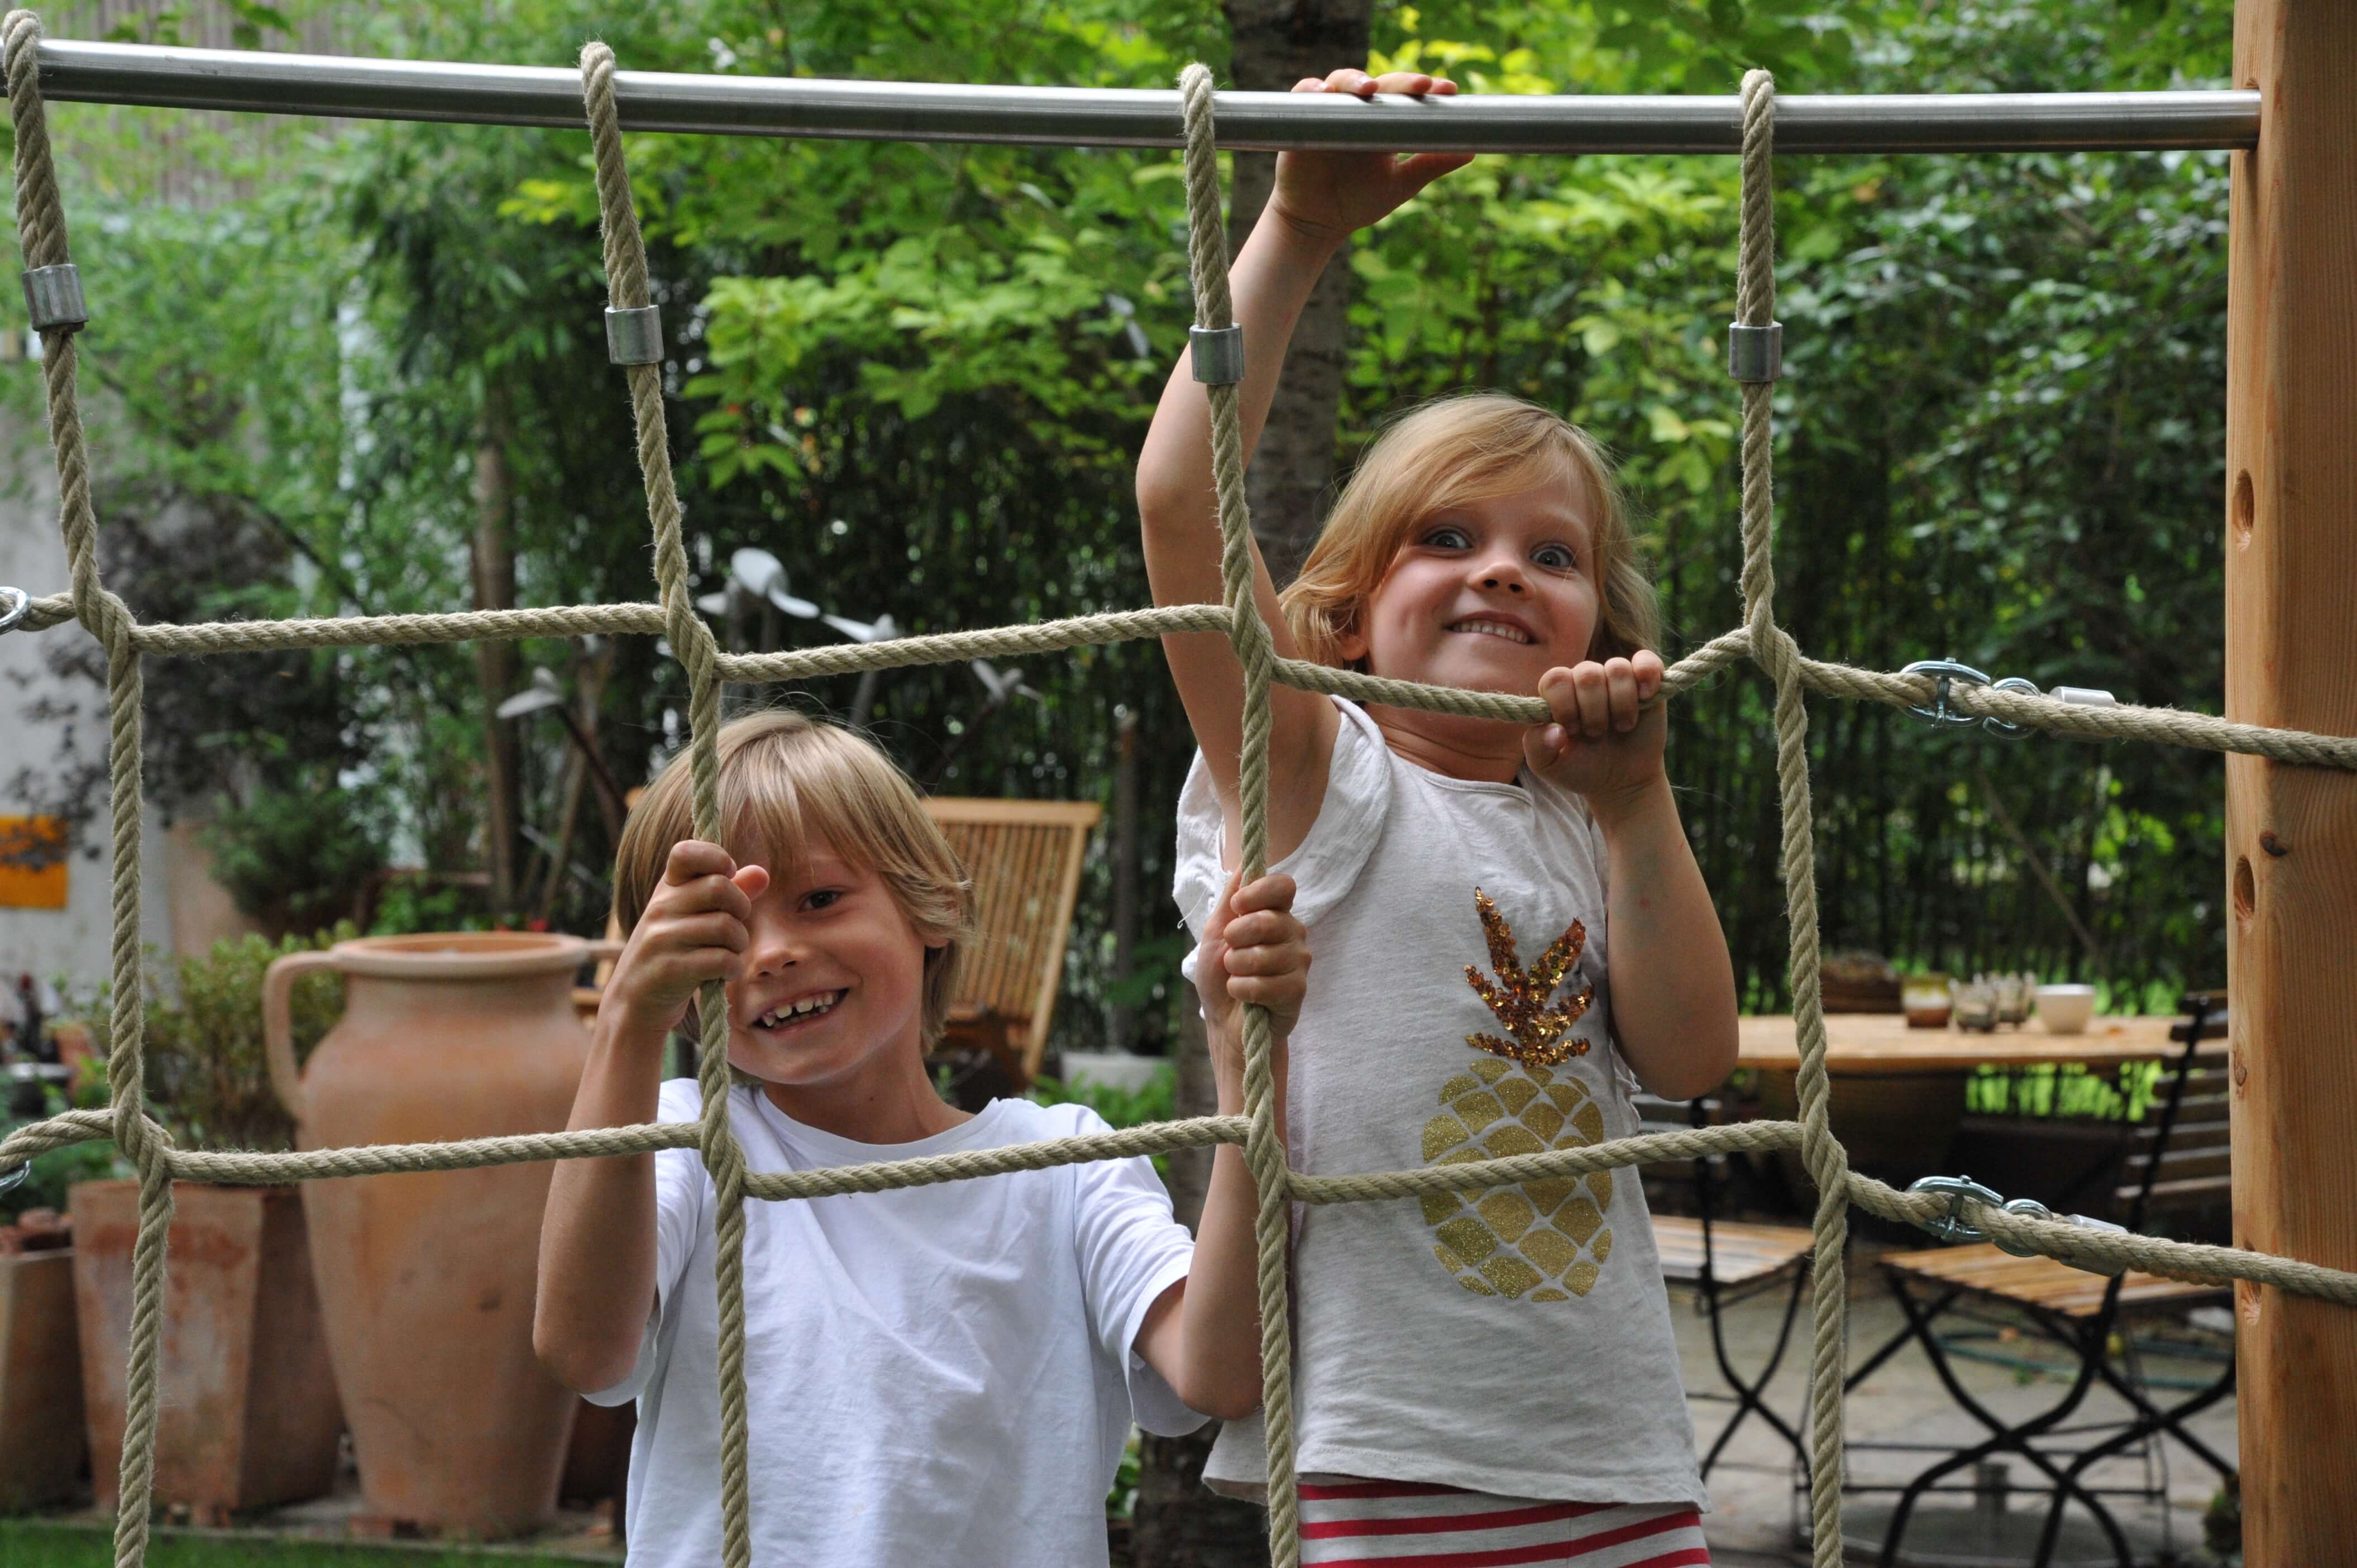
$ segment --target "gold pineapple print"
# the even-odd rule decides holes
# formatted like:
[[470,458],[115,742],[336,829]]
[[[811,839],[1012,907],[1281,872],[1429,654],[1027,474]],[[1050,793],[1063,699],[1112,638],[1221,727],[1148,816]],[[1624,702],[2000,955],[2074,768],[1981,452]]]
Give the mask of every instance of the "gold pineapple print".
[[[1576,920],[1526,973],[1520,964],[1515,936],[1491,899],[1477,887],[1474,899],[1486,936],[1494,980],[1468,964],[1465,977],[1504,1029],[1505,1037],[1481,1032],[1465,1037],[1479,1056],[1438,1090],[1439,1112],[1424,1127],[1421,1149],[1426,1165],[1457,1164],[1593,1144],[1604,1136],[1602,1111],[1576,1075],[1555,1070],[1588,1048],[1587,1041],[1565,1036],[1594,1000],[1592,984],[1555,1004],[1554,992],[1577,961],[1585,941],[1585,927]],[[1613,1238],[1605,1219],[1612,1191],[1612,1172],[1598,1172],[1481,1192],[1439,1194],[1421,1200],[1425,1219],[1435,1229],[1435,1255],[1464,1288],[1478,1294],[1558,1302],[1589,1292],[1609,1253]]]

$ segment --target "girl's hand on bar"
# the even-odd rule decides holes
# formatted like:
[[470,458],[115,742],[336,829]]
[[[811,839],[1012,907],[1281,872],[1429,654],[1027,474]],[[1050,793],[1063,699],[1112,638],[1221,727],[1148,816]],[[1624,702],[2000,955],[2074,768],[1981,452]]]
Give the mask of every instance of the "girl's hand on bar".
[[[1394,154],[1386,152],[1286,152],[1279,155],[1269,209],[1310,238],[1335,245],[1393,212],[1434,180],[1473,161],[1470,154]],[[1304,78],[1292,91],[1348,93],[1364,100],[1378,92],[1415,96],[1449,96],[1458,91],[1454,81],[1417,72],[1390,72],[1377,79],[1361,70],[1344,67],[1321,79]]]

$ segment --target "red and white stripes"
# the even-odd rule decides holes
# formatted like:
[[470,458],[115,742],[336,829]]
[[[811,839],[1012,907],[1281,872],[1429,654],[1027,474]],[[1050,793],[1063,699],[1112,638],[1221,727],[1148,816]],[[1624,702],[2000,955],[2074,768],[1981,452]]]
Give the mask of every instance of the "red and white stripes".
[[1303,1483],[1299,1484],[1301,1563],[1327,1568],[1506,1568],[1510,1565],[1584,1568],[1707,1568],[1710,1558],[1695,1509],[1688,1505],[1591,1504],[1501,1497],[1433,1485],[1387,1481]]

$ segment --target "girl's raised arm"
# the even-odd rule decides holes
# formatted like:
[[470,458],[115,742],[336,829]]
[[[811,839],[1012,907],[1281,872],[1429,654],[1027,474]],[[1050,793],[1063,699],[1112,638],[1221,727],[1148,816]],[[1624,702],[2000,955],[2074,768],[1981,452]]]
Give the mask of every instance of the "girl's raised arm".
[[[1350,234],[1388,214],[1436,177],[1470,160],[1458,155],[1281,154],[1273,194],[1230,272],[1234,318],[1243,329],[1246,378],[1238,389],[1243,452],[1248,463],[1273,402],[1290,336],[1313,285]],[[1139,458],[1137,491],[1149,581],[1157,606],[1222,601],[1208,397],[1183,355],[1165,390]],[[1216,632],[1166,636],[1164,652],[1227,816],[1229,854],[1240,841],[1239,771],[1242,745],[1243,671],[1226,639]],[[1339,719],[1325,696],[1275,685],[1271,692],[1269,859],[1273,864],[1297,846],[1318,817]],[[1417,73],[1394,73],[1378,80],[1347,69],[1296,84],[1297,92],[1449,94],[1454,83]],[[1254,546],[1255,597],[1280,656],[1298,656],[1278,608],[1275,588]]]

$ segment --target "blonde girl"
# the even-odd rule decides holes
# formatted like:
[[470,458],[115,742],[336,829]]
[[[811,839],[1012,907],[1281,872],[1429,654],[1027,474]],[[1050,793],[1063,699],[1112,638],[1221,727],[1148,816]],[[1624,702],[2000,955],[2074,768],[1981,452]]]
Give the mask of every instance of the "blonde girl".
[[[1286,1120],[1293,1165],[1320,1174],[1383,1170],[1590,1143],[1636,1131],[1631,1087],[1685,1099],[1718,1084],[1736,1059],[1736,1004],[1727,950],[1664,775],[1656,611],[1611,474],[1595,442],[1549,412],[1487,394],[1430,403],[1394,424],[1361,461],[1298,579],[1279,596],[1255,557],[1255,593],[1279,652],[1399,679],[1544,697],[1553,722],[1530,727],[1272,689],[1270,870],[1292,876],[1318,969],[1293,1035]],[[1304,1208],[1296,1213],[1297,1392],[1305,1562],[1373,1562],[1414,1538],[1422,1563],[1577,1563],[1597,1568],[1707,1563],[1696,1513],[1705,1505],[1662,1281],[1639,1182],[1628,1171],[1458,1197]],[[1289,154],[1231,277],[1248,355],[1241,403],[1247,454],[1259,435],[1303,301],[1339,244],[1466,160],[1437,155]],[[1168,637],[1165,652],[1201,749],[1179,805],[1177,896],[1198,930],[1211,915],[1240,837],[1241,670],[1221,635]],[[1158,605],[1221,598],[1207,401],[1183,360],[1167,387],[1140,460],[1138,492],[1147,566]],[[1214,1484],[1249,1491],[1262,1461],[1249,1423],[1232,1423],[1207,1472]],[[1448,93],[1445,79],[1341,70],[1296,91]]]

